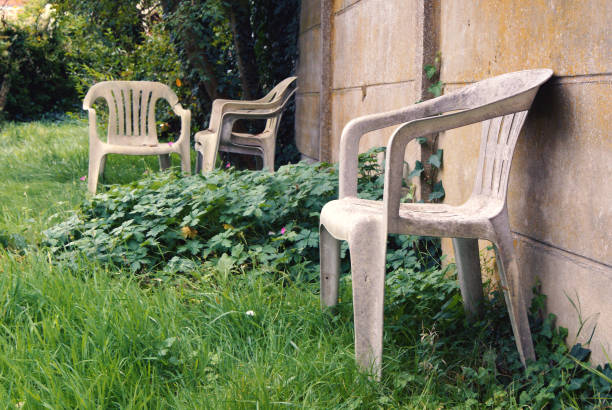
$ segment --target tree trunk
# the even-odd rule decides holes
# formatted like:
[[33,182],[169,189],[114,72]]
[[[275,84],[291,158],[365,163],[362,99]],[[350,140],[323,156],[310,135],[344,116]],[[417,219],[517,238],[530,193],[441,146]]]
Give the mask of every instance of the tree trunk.
[[8,97],[8,94],[10,89],[11,81],[8,73],[6,74],[5,74],[0,87],[0,111],[1,113],[4,109],[6,105]]
[[238,0],[231,3],[227,10],[230,18],[230,26],[233,34],[237,57],[237,62],[241,80],[241,86],[244,98],[250,100],[255,99],[260,97],[259,75],[254,48],[254,43],[250,21],[250,9],[248,0]]
[[[199,71],[205,73],[205,78],[200,78],[200,82],[197,85],[200,90],[204,89],[210,100],[211,101],[221,97],[218,91],[218,80],[217,82],[214,66],[209,60],[204,47],[200,45],[199,36],[191,29],[187,28],[183,31],[173,33],[178,36],[177,40],[181,43],[186,55],[187,63]],[[161,0],[163,15],[168,16],[175,12],[181,0]]]
[[220,97],[218,90],[218,84],[213,66],[207,57],[204,50],[198,46],[195,34],[189,29],[182,38],[189,63],[191,65],[205,73],[206,77],[204,78],[200,78],[199,88],[204,88],[210,99],[212,101]]

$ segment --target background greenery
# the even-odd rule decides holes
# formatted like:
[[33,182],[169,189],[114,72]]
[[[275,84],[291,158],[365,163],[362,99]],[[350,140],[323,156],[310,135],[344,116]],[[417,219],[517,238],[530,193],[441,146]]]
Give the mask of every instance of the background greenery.
[[[206,128],[212,101],[217,98],[248,99],[260,98],[276,84],[295,72],[298,54],[297,37],[300,0],[244,0],[234,1],[212,0],[130,0],[118,2],[113,0],[53,0],[49,8],[44,0],[32,0],[18,22],[0,20],[0,86],[7,90],[4,104],[0,95],[0,116],[10,120],[26,120],[72,111],[80,114],[80,102],[87,91],[94,83],[106,80],[153,80],[168,84],[177,92],[183,105],[192,110],[193,131]],[[296,161],[298,154],[293,142],[293,123],[294,109],[293,104],[285,113],[277,144],[277,164]],[[161,112],[158,120],[169,124],[168,132],[176,131],[180,124],[167,112]],[[261,124],[238,124],[248,130],[257,129]]]

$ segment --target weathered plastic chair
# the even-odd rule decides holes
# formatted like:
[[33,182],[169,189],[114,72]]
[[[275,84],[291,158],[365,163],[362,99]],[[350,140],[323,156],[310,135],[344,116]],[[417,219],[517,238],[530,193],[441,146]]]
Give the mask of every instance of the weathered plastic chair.
[[[548,68],[510,73],[475,83],[457,91],[404,109],[354,119],[344,127],[340,145],[340,199],[327,203],[322,210],[320,218],[321,299],[322,306],[333,306],[338,302],[339,240],[348,240],[351,262],[354,310],[356,359],[360,366],[379,379],[381,372],[386,241],[388,233],[395,233],[454,238],[461,290],[464,300],[473,310],[483,296],[478,257],[477,238],[487,239],[495,244],[499,271],[518,351],[522,362],[535,357],[527,315],[526,300],[522,290],[524,284],[516,260],[508,218],[506,198],[510,167],[516,141],[528,111],[539,88],[553,73]],[[416,138],[478,122],[484,122],[477,173],[472,195],[463,205],[453,206],[442,204],[400,203],[402,174],[406,144]],[[385,169],[384,194],[382,202],[357,198],[357,162],[359,140],[365,133],[405,122],[393,134],[387,145]]]
[[[274,161],[276,137],[282,114],[292,95],[296,92],[297,88],[291,88],[298,77],[289,77],[278,84],[264,97],[258,100],[248,101],[216,99],[213,103],[208,129],[195,134],[195,149],[197,153],[196,172],[206,172],[213,169],[218,151],[229,152],[260,156],[263,160],[263,168],[274,173]],[[234,123],[241,119],[267,119],[264,131],[256,135],[245,133],[232,132]]]
[[[89,157],[88,190],[92,193],[96,193],[98,176],[104,172],[106,154],[146,155],[159,155],[160,168],[164,169],[170,166],[169,154],[174,152],[180,155],[182,172],[190,173],[190,126],[191,114],[189,110],[184,109],[178,101],[177,95],[167,86],[161,83],[144,81],[107,81],[98,83],[90,88],[84,99],[83,108],[89,112]],[[158,143],[155,118],[155,106],[159,99],[167,100],[175,113],[181,118],[181,129],[179,138],[176,142],[168,143]],[[106,102],[109,112],[109,119],[107,137],[107,142],[103,142],[97,135],[96,112],[92,107],[93,103],[99,98],[103,98]]]

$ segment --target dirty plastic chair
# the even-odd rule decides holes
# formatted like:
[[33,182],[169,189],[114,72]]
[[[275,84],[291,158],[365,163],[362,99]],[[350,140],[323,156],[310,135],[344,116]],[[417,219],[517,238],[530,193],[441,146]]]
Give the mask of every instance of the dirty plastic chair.
[[[495,244],[499,271],[516,344],[522,363],[535,357],[523,291],[524,282],[516,260],[508,218],[506,198],[510,167],[516,141],[528,111],[540,86],[552,76],[552,70],[540,69],[509,73],[472,84],[457,91],[404,109],[357,118],[347,124],[341,136],[340,151],[339,199],[325,204],[320,217],[321,301],[323,307],[337,304],[340,263],[340,240],[348,240],[351,263],[354,310],[356,360],[361,368],[380,379],[382,362],[384,282],[387,234],[392,233],[455,238],[453,242],[457,258],[460,286],[464,300],[473,311],[482,297],[477,238],[486,239]],[[472,194],[464,204],[456,206],[442,204],[400,203],[404,156],[407,143],[419,137],[472,124],[483,121],[478,169]],[[387,144],[383,201],[362,200],[357,197],[358,155],[359,139],[366,133],[401,123]]]
[[[95,194],[99,176],[103,173],[107,154],[146,155],[159,155],[160,168],[164,169],[170,167],[169,154],[174,152],[180,155],[182,172],[190,173],[190,127],[191,113],[181,106],[175,93],[167,86],[161,83],[144,81],[108,81],[98,83],[91,87],[84,99],[83,108],[89,114],[89,158],[88,191]],[[155,106],[159,99],[167,100],[175,113],[181,118],[181,131],[177,141],[170,143],[158,143],[155,118]],[[107,142],[103,142],[97,135],[96,112],[91,106],[98,98],[103,98],[106,102],[109,112]]]
[[[194,134],[195,148],[197,153],[196,166],[196,173],[200,172],[204,173],[213,169],[218,151],[229,152],[260,156],[263,160],[263,168],[274,173],[274,161],[276,137],[282,114],[287,104],[298,88],[290,88],[298,77],[289,77],[278,84],[264,97],[258,100],[248,101],[216,99],[213,103],[208,129]],[[259,134],[238,133],[232,131],[234,122],[241,119],[267,119],[264,131]]]

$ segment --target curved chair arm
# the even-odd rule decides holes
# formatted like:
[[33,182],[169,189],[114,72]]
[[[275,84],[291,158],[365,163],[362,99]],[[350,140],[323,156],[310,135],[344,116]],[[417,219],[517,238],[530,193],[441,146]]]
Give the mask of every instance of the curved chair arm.
[[96,110],[92,106],[95,101],[100,98],[104,98],[101,92],[102,86],[96,84],[90,88],[84,98],[82,108],[88,112],[89,130],[89,136],[90,144],[96,142],[103,142],[98,138],[97,127],[97,117]]
[[339,198],[357,197],[358,160],[359,142],[362,136],[369,132],[411,121],[420,118],[427,117],[454,110],[454,106],[459,102],[456,95],[442,96],[404,108],[387,112],[364,116],[351,120],[344,128],[341,135],[339,159]]
[[[253,110],[264,110],[276,108],[276,104],[284,104],[298,88],[294,88],[287,96],[287,90],[297,79],[297,77],[289,77],[278,84],[266,95],[260,99],[252,100],[240,100],[218,99],[213,101],[208,129],[212,131],[218,131],[221,125],[223,114],[230,111]],[[278,98],[282,96],[284,98]]]
[[384,190],[383,198],[386,218],[388,227],[394,226],[395,222],[399,219],[399,214],[404,157],[407,144],[414,139],[430,134],[453,129],[512,113],[530,109],[531,102],[525,105],[524,101],[511,101],[511,98],[504,101],[498,101],[475,108],[452,113],[413,120],[400,126],[394,133],[388,143],[386,156]]
[[261,108],[262,104],[266,104],[263,99],[256,100],[250,100],[246,101],[240,100],[236,100],[218,99],[213,101],[208,129],[212,131],[217,131],[221,127],[221,123],[224,113],[229,111],[233,111],[253,109],[257,109]]
[[181,118],[181,129],[180,133],[179,138],[176,142],[177,144],[181,142],[185,139],[189,140],[190,136],[191,114],[190,109],[184,109],[180,103],[176,103],[172,108],[175,113]]
[[90,144],[96,141],[101,142],[98,136],[97,131],[97,117],[96,110],[92,108],[86,108],[84,103],[84,108],[88,113],[88,122],[89,138]]
[[233,124],[240,119],[264,119],[276,116],[280,114],[285,109],[288,102],[293,95],[298,90],[295,88],[282,99],[268,103],[258,103],[257,105],[258,109],[229,111],[222,114],[220,123],[219,136],[219,140],[225,143],[230,141],[231,137],[231,132],[233,128]]
[[223,117],[238,117],[235,119],[263,119],[276,116],[285,109],[288,102],[298,89],[296,88],[287,94],[284,99],[268,103],[248,104],[254,108],[252,108],[228,111],[223,112]]

